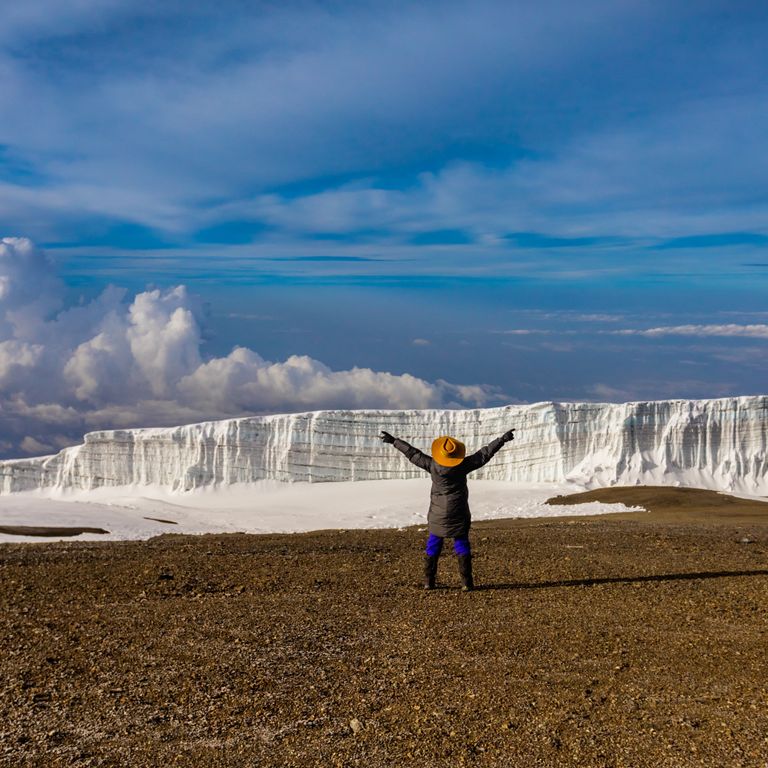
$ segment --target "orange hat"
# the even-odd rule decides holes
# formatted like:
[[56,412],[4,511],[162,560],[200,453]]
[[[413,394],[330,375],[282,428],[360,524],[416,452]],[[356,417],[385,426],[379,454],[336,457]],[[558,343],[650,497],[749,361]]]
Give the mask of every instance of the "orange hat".
[[465,456],[466,450],[464,443],[456,439],[449,436],[441,436],[434,440],[432,444],[432,456],[435,461],[442,466],[451,467],[459,465],[463,460]]

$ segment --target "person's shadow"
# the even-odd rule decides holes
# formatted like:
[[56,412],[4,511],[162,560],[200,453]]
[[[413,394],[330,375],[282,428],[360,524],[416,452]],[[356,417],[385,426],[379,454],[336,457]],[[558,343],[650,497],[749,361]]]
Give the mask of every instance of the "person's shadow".
[[632,576],[602,577],[531,583],[523,583],[481,584],[475,586],[475,591],[492,590],[517,590],[591,586],[606,584],[629,584],[647,582],[655,582],[697,580],[735,577],[768,576],[768,568],[759,570],[729,571],[715,571],[684,573]]

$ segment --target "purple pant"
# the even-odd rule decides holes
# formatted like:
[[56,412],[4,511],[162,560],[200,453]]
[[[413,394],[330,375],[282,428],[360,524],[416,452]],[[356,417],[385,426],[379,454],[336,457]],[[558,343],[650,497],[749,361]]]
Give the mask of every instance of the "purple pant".
[[[429,556],[439,556],[442,550],[444,539],[434,534],[430,534],[427,541],[426,548],[426,554]],[[457,555],[469,555],[471,551],[468,534],[467,536],[454,538],[454,550]]]

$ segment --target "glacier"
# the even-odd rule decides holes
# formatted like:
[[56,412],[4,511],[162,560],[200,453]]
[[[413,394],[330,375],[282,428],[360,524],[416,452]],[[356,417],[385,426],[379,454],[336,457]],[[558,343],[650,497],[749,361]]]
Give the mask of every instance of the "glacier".
[[323,482],[406,479],[424,475],[397,452],[378,440],[379,431],[384,429],[428,452],[434,436],[452,434],[465,442],[470,453],[514,426],[517,439],[503,448],[490,463],[474,474],[474,478],[529,483],[576,483],[587,488],[620,484],[668,484],[689,485],[754,495],[768,494],[768,395],[716,399],[633,402],[620,404],[551,402],[465,410],[332,410],[236,418],[174,427],[106,430],[86,434],[83,443],[50,456],[0,461],[0,494],[50,489],[83,491],[122,486],[154,486],[177,492],[265,481],[318,483]]

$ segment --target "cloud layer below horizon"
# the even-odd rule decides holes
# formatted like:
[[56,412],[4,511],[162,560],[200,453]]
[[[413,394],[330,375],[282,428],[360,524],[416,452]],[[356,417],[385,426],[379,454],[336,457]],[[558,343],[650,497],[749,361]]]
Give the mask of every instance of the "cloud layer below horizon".
[[0,455],[49,452],[77,441],[86,430],[127,426],[157,426],[267,412],[285,412],[331,408],[418,408],[483,406],[502,402],[502,394],[494,387],[426,381],[408,374],[398,375],[364,368],[336,371],[308,356],[293,355],[280,362],[267,361],[250,348],[236,347],[228,355],[204,360],[201,355],[203,312],[198,299],[183,286],[145,291],[131,297],[123,289],[108,287],[94,301],[71,307],[62,306],[63,287],[45,253],[25,239],[4,238],[0,246]]

